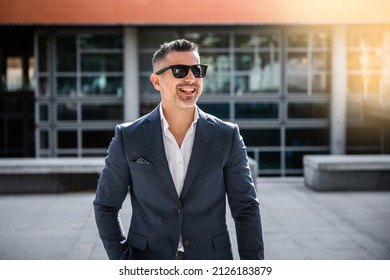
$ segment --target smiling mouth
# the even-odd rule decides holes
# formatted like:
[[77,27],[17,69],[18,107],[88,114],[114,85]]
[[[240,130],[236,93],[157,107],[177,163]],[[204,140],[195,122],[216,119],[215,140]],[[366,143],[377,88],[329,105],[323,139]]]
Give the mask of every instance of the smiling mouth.
[[179,88],[179,91],[187,94],[191,94],[195,93],[196,89],[197,88],[190,87],[192,88]]

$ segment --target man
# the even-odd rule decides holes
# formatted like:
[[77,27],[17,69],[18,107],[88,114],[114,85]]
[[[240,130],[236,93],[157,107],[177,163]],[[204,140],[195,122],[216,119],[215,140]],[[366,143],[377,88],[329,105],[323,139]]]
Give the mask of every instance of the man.
[[[152,61],[154,73],[150,76],[151,83],[161,93],[161,102],[155,110],[132,123],[117,125],[99,181],[94,206],[97,226],[109,259],[233,259],[229,230],[226,221],[226,194],[235,224],[239,254],[241,259],[264,259],[264,251],[259,206],[251,176],[245,147],[237,126],[220,120],[201,111],[196,104],[201,94],[207,66],[201,64],[197,44],[181,39],[168,43],[164,43],[154,55]],[[129,231],[126,238],[118,213],[129,190],[132,206],[132,216]]]

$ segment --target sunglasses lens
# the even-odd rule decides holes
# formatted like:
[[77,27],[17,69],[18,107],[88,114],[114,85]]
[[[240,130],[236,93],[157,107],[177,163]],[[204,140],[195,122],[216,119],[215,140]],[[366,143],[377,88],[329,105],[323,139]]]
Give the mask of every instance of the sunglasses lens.
[[200,78],[201,78],[205,77],[206,73],[207,67],[206,65],[193,65],[191,68],[192,71],[195,77]]
[[195,65],[191,67],[192,73],[193,71],[194,76],[200,78],[202,74],[202,71],[199,65]]
[[176,78],[183,78],[187,76],[189,71],[190,68],[195,77],[200,78],[201,78],[205,77],[207,68],[207,65],[195,65],[191,66],[183,65],[174,65],[170,67],[172,70],[173,76]]
[[189,69],[190,68],[184,65],[175,65],[177,66],[172,66],[173,77],[174,76],[176,78],[183,78],[187,76]]

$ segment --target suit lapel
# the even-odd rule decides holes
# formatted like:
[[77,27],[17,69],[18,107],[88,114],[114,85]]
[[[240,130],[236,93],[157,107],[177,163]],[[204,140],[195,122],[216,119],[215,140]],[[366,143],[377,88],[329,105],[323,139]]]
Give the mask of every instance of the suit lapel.
[[210,146],[213,132],[215,127],[215,123],[212,119],[208,118],[206,114],[198,108],[199,112],[199,117],[197,125],[193,147],[189,164],[184,184],[180,198],[183,199],[187,193],[200,168],[202,167],[202,164],[208,152],[207,152]]
[[177,198],[178,197],[170,171],[166,157],[163,141],[162,134],[161,121],[158,106],[148,117],[149,123],[143,126],[144,131],[146,143],[147,143],[150,155],[150,159],[155,166],[156,169],[163,181],[168,190]]

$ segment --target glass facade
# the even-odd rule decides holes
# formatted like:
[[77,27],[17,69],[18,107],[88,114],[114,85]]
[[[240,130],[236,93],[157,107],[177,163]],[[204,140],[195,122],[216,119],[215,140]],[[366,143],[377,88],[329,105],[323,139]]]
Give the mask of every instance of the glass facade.
[[[162,42],[183,37],[197,42],[200,48],[201,62],[209,65],[208,73],[204,80],[203,94],[198,103],[200,108],[222,119],[238,123],[247,147],[248,154],[258,162],[260,176],[292,176],[302,174],[302,156],[307,153],[329,153],[329,128],[330,70],[330,35],[327,29],[317,31],[305,30],[292,32],[280,29],[256,28],[220,30],[216,27],[213,31],[202,29],[171,29],[165,28],[160,30],[144,28],[139,31],[140,49],[140,72],[141,112],[146,113],[160,101],[158,92],[150,85],[149,78],[151,71],[151,58],[159,43],[152,38],[159,38]],[[314,140],[308,141],[313,136]]]
[[[200,48],[201,62],[209,65],[208,72],[204,80],[203,94],[198,103],[201,109],[222,119],[238,124],[246,145],[248,154],[258,162],[259,176],[302,176],[302,157],[307,154],[330,154],[330,134],[332,73],[332,27],[274,27],[270,26],[225,28],[219,27],[165,27],[159,28],[137,27],[136,50],[139,69],[126,74],[138,79],[139,108],[140,116],[149,112],[160,102],[160,97],[149,81],[152,55],[162,42],[185,38],[197,42]],[[89,156],[105,156],[116,123],[123,122],[125,89],[124,56],[125,51],[123,30],[119,27],[105,30],[37,32],[35,38],[36,127],[36,153],[38,157]],[[345,41],[346,45],[347,116],[346,145],[347,153],[384,153],[384,147],[388,141],[383,124],[369,122],[364,113],[364,99],[369,98],[390,99],[390,31],[352,27],[346,27]]]
[[346,135],[347,154],[369,154],[386,153],[386,143],[390,129],[381,122],[370,120],[364,112],[364,104],[371,101],[390,104],[390,30],[382,28],[373,28],[361,27],[363,28],[349,27],[346,38],[347,52],[347,92],[348,96],[347,109],[348,119]]
[[36,120],[37,124],[36,133],[36,149],[38,157],[57,157],[70,156],[74,157],[91,156],[105,156],[108,145],[112,138],[114,125],[123,121],[123,38],[121,30],[78,32],[65,31],[51,33],[47,32],[37,32],[36,36],[37,76],[38,86],[36,90]]

